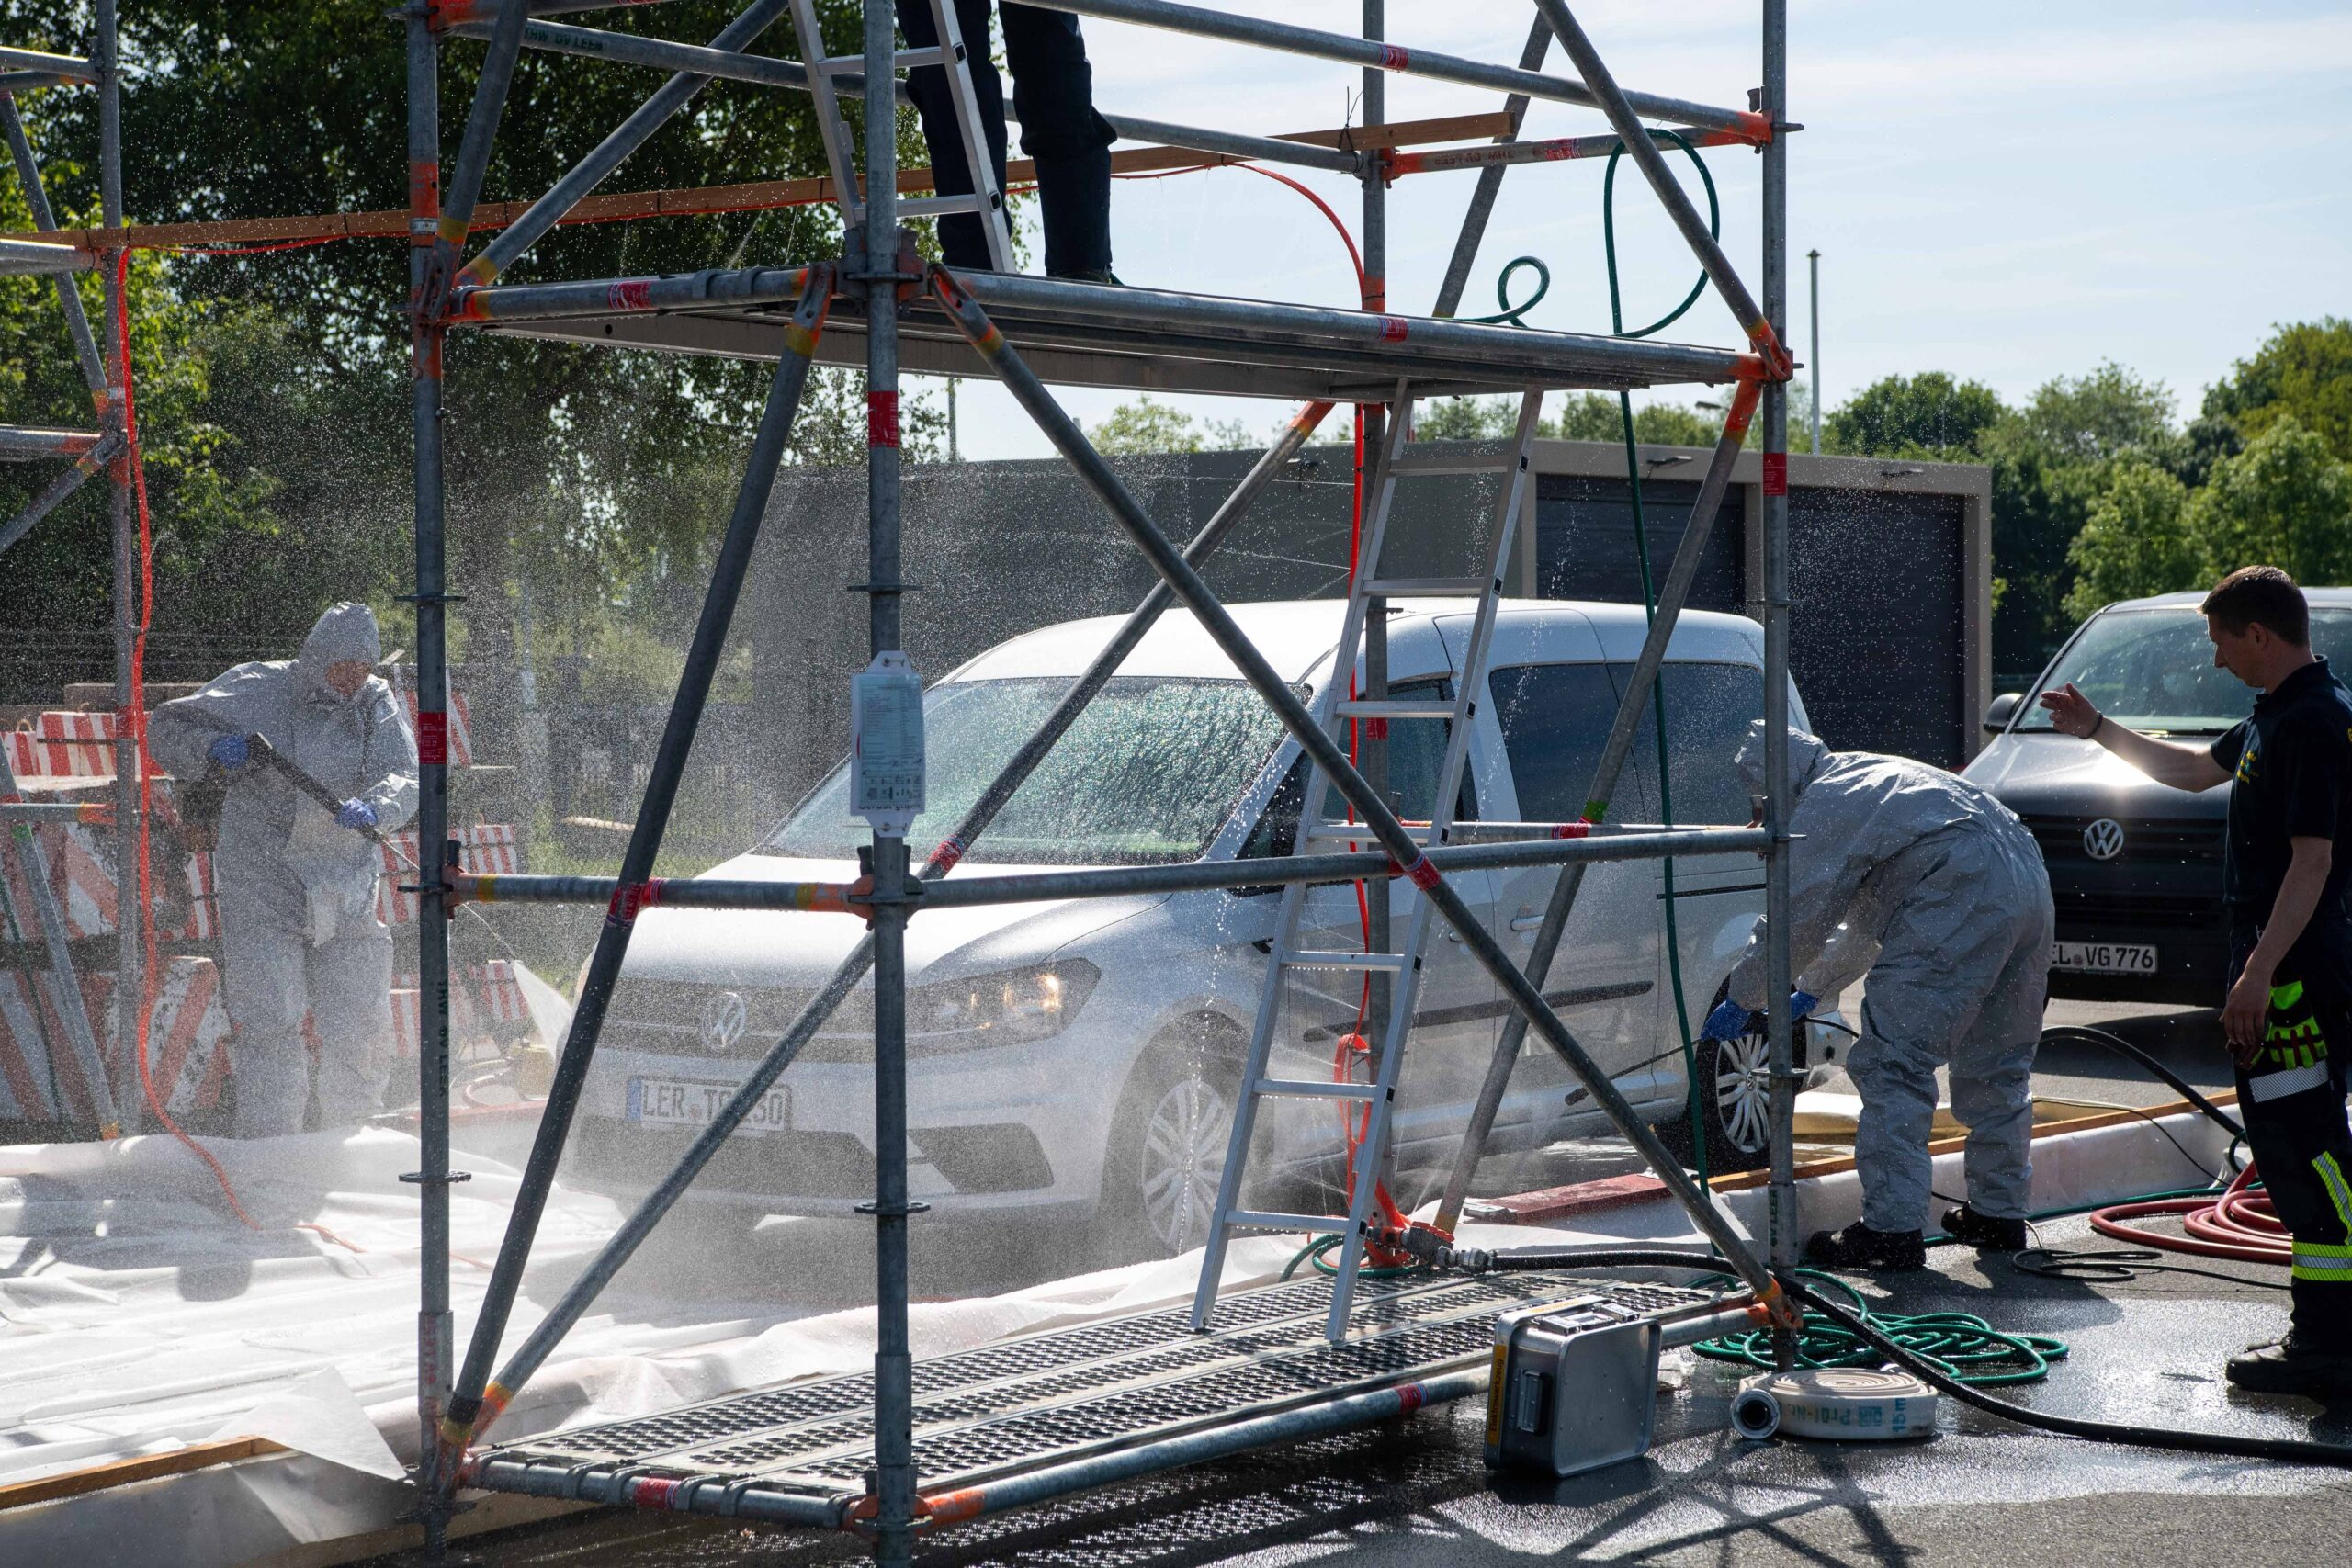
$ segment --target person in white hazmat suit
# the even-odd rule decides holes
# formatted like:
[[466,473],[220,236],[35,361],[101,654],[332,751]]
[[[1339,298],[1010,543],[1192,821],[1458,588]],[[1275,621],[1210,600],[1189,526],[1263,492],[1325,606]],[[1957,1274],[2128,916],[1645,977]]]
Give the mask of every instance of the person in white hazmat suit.
[[[159,705],[150,724],[151,751],[174,776],[195,780],[216,763],[229,774],[213,861],[238,1137],[263,1137],[303,1132],[313,1084],[305,1016],[318,1043],[315,1087],[321,1126],[353,1124],[379,1110],[392,1059],[392,941],[375,910],[380,856],[361,829],[395,831],[413,816],[419,788],[415,739],[399,700],[372,670],[381,655],[377,624],[366,605],[342,602],[322,614],[295,660],[238,664],[189,696]],[[331,813],[249,754],[253,733],[344,801]]]
[[[1991,795],[1945,771],[1901,757],[1831,751],[1815,737],[1790,728],[1792,1017],[1801,1017],[1867,972],[1860,1032],[1845,1066],[1862,1100],[1855,1147],[1864,1206],[1860,1224],[1809,1239],[1804,1258],[1818,1267],[1892,1270],[1925,1267],[1924,1225],[1931,1197],[1928,1145],[1938,1098],[1937,1068],[1950,1066],[1951,1112],[1965,1127],[1966,1201],[1945,1213],[1944,1231],[1973,1246],[2022,1249],[2030,1187],[2030,1073],[2042,1026],[2053,924],[2052,896],[2038,845],[2020,821]],[[1764,1000],[1764,921],[1759,919],[1705,1032],[1715,1039],[1744,1033]],[[1736,763],[1753,795],[1764,792],[1765,724],[1754,722]]]

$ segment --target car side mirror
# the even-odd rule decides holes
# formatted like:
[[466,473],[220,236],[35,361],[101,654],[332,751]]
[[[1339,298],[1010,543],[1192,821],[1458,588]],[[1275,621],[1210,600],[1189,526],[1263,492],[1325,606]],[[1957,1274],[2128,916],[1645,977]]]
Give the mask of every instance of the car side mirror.
[[1986,711],[1983,722],[1983,728],[1988,733],[1999,733],[2006,730],[2024,701],[2024,694],[2017,692],[2000,694],[1993,699]]

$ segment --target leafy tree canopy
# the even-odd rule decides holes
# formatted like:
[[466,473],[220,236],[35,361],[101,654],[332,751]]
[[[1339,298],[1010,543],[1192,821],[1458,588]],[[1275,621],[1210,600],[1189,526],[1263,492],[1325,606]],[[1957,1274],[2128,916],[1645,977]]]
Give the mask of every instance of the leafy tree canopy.
[[2258,438],[2283,420],[2292,419],[2323,441],[2336,458],[2352,461],[2352,321],[2332,317],[2313,321],[2278,327],[2251,358],[2235,363],[2231,375],[2207,391],[2202,412],[2210,419],[2224,422],[2247,439]]

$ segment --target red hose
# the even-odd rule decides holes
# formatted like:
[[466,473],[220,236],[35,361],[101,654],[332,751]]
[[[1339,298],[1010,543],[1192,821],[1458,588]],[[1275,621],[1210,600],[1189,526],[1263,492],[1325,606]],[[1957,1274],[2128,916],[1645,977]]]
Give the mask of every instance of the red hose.
[[[131,253],[126,249],[117,254],[113,328],[121,384],[124,450],[117,461],[127,466],[135,500],[141,598],[130,669],[130,704],[119,721],[129,728],[134,745],[141,801],[138,829],[136,893],[141,927],[142,989],[135,1021],[134,1050],[138,1077],[146,1103],[159,1122],[209,1169],[234,1216],[250,1230],[266,1230],[246,1210],[226,1171],[215,1156],[177,1124],[156,1090],[150,1062],[150,1025],[159,986],[156,964],[158,942],[153,912],[151,829],[153,771],[148,758],[146,709],[143,688],[143,662],[153,611],[153,544],[150,509],[139,442],[127,309],[127,274]],[[293,1228],[313,1232],[356,1254],[365,1250],[313,1222],[299,1222]]]
[[[2088,1217],[2094,1229],[2109,1237],[2172,1251],[2285,1266],[2292,1262],[2292,1241],[2266,1194],[2254,1187],[2258,1170],[2250,1165],[2219,1196],[2152,1200],[2114,1205],[2095,1212]],[[2143,1228],[2128,1222],[2157,1215],[2179,1216],[2185,1235]]]

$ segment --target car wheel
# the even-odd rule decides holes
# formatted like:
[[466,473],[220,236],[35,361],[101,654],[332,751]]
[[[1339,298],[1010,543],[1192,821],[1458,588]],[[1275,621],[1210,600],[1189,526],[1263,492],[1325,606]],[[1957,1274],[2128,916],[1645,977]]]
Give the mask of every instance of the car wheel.
[[[1763,1168],[1770,1161],[1770,1043],[1761,1029],[1726,1041],[1697,1040],[1692,1043],[1708,1170],[1711,1176]],[[1699,1147],[1688,1110],[1681,1116],[1655,1124],[1655,1129],[1672,1154],[1686,1166],[1695,1166]]]
[[1102,1207],[1114,1250],[1126,1257],[1169,1258],[1206,1244],[1237,1103],[1244,1044],[1222,1020],[1206,1020],[1149,1047],[1132,1073],[1105,1149]]

